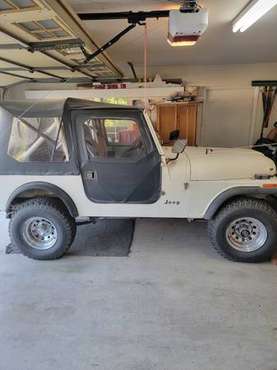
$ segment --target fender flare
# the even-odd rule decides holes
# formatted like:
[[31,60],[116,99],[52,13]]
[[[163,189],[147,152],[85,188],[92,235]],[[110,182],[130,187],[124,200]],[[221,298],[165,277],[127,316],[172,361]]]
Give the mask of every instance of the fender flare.
[[277,196],[277,188],[273,189],[266,189],[259,187],[235,187],[222,192],[210,203],[204,215],[204,219],[208,220],[212,219],[217,212],[222,206],[228,200],[238,196],[244,196],[246,195],[251,197],[252,196],[263,195],[267,196],[270,195]]
[[29,190],[39,190],[46,191],[51,194],[52,194],[63,202],[72,217],[74,218],[78,217],[78,210],[75,204],[69,195],[63,190],[56,185],[50,183],[44,182],[40,182],[34,181],[36,182],[30,182],[20,186],[12,192],[8,199],[6,206],[6,213],[8,214],[11,208],[13,201],[23,193]]

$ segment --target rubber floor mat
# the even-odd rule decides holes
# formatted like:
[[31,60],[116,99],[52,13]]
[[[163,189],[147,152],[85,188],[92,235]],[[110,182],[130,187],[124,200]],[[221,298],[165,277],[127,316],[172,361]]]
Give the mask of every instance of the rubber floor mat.
[[[135,224],[134,220],[117,219],[115,220],[98,220],[95,224],[79,225],[77,228],[77,233],[74,241],[70,249],[67,253],[68,255],[85,256],[116,256],[120,257],[129,255],[133,238]],[[16,247],[10,244],[6,248],[6,254],[16,254],[21,252]]]

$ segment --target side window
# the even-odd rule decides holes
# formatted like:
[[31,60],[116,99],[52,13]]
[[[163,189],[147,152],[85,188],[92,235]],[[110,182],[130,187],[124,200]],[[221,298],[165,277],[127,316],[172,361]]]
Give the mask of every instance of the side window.
[[46,117],[18,118],[14,117],[8,147],[8,155],[19,162],[30,162],[34,161],[45,162],[67,162],[69,159],[68,151],[65,139],[63,127],[60,117]]
[[134,159],[140,157],[146,153],[146,148],[144,140],[140,130],[139,123],[132,119],[104,118],[92,118],[86,120],[83,124],[85,143],[86,148],[89,159],[96,158],[129,158]]

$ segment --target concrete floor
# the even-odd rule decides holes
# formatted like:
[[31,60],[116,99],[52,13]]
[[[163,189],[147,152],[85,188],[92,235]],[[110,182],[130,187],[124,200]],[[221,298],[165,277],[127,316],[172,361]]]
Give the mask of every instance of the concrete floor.
[[234,370],[277,370],[277,298],[276,287],[277,267],[270,264],[247,265],[228,262],[215,254],[208,244],[204,223],[189,224],[181,221],[142,220],[138,222],[130,257],[66,257],[59,261],[35,262],[19,255],[4,255],[4,246],[7,242],[6,223],[1,220],[0,279],[0,369],[7,370],[85,370],[89,369],[110,370]]

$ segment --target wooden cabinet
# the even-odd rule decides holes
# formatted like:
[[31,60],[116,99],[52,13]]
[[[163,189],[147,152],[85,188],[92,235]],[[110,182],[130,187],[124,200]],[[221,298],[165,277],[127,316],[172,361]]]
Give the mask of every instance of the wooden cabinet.
[[171,144],[169,137],[170,132],[176,130],[180,130],[180,139],[188,139],[188,144],[192,146],[196,145],[197,127],[197,119],[198,109],[199,103],[195,102],[188,103],[173,103],[157,104],[157,130],[165,146]]

